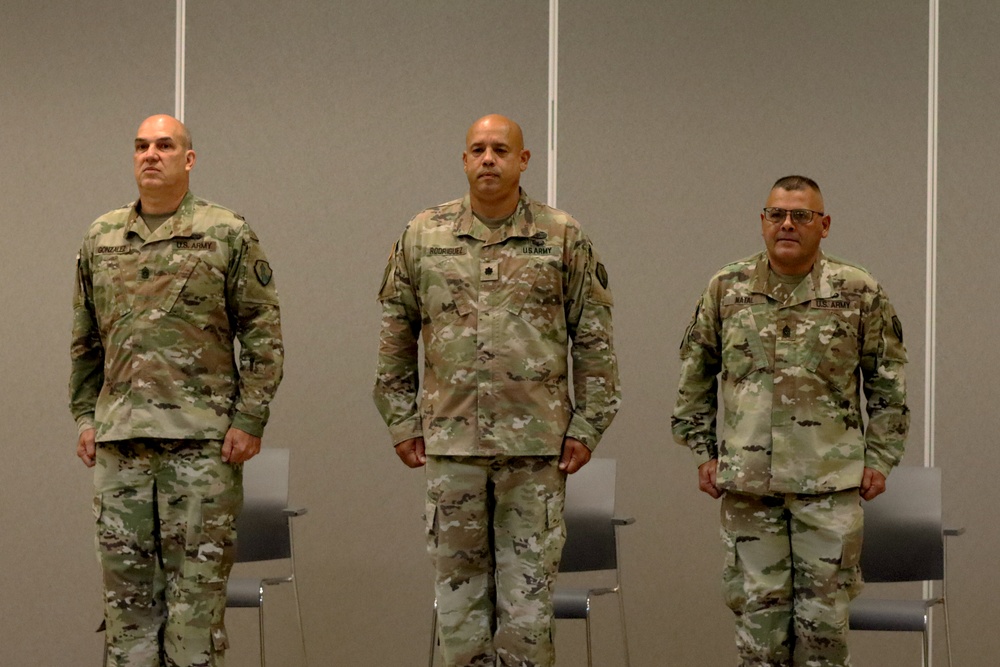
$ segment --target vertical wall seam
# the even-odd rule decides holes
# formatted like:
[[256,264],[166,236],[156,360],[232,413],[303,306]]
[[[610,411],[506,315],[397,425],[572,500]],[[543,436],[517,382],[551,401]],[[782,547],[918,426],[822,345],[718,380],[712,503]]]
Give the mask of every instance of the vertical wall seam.
[[930,0],[929,16],[928,97],[927,192],[926,291],[925,400],[924,433],[925,438],[924,461],[925,466],[933,466],[935,462],[935,427],[936,343],[937,269],[937,185],[938,167],[937,163],[938,113],[938,25],[939,9],[938,0]]
[[559,5],[558,0],[549,0],[549,47],[548,78],[548,109],[547,204],[553,207],[557,207],[557,162],[558,158],[557,141],[558,101],[558,37]]
[[175,60],[175,100],[174,117],[184,123],[185,87],[186,32],[186,0],[176,0]]
[[[928,61],[928,124],[927,147],[927,204],[925,314],[925,376],[924,399],[924,466],[935,466],[936,390],[937,234],[938,122],[939,0],[929,0]],[[927,667],[933,666],[933,609],[929,609],[927,621],[928,648]],[[923,585],[923,594],[926,600],[934,597],[933,582],[925,581]]]

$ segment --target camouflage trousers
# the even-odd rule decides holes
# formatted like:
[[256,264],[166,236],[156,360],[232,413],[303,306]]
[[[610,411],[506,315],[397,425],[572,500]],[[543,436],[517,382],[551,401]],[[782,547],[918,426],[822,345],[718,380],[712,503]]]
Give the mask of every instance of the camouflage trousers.
[[558,457],[427,457],[427,498],[426,517],[429,552],[436,569],[435,589],[438,607],[438,638],[446,667],[552,667],[555,663],[552,592],[564,541],[565,473],[558,470]]
[[721,503],[722,537],[728,553],[723,579],[725,600],[736,616],[736,641],[741,667],[850,667],[847,642],[849,601],[859,593],[862,585],[859,564],[864,519],[857,488],[844,491],[819,495],[753,496],[726,492]]
[[235,518],[243,505],[242,466],[225,463],[221,458],[221,441],[143,439],[98,443],[94,503],[98,554],[103,573],[107,661],[113,667],[221,667],[227,642],[223,621],[227,582],[234,558]]

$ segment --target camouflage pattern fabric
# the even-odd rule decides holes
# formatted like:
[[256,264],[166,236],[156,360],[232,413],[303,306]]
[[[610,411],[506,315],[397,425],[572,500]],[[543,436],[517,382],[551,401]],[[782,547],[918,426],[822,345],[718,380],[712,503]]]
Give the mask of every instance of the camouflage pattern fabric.
[[861,590],[859,563],[863,531],[863,516],[858,492],[852,489],[836,493],[815,495],[756,496],[727,492],[721,501],[722,537],[728,554],[723,579],[726,602],[736,615],[736,641],[741,667],[850,667],[847,645],[849,603]]
[[[881,286],[862,268],[821,254],[810,274],[783,300],[774,299],[768,286],[769,265],[765,253],[729,265],[714,276],[699,303],[681,346],[681,375],[672,428],[676,441],[692,449],[698,464],[718,457],[718,487],[753,494],[782,493],[820,494],[859,486],[865,466],[887,475],[902,457],[910,417],[905,402],[904,366],[906,358],[899,321]],[[720,379],[723,410],[716,435],[717,391]],[[868,419],[867,429],[863,428],[860,387],[864,389]]]
[[[672,422],[674,438],[691,449],[698,464],[718,458],[717,485],[726,492],[723,498],[723,536],[729,555],[724,578],[727,602],[737,615],[737,643],[744,665],[848,666],[846,606],[862,585],[857,571],[862,525],[859,489],[865,466],[887,475],[901,458],[909,423],[903,367],[907,360],[899,320],[879,284],[861,267],[820,254],[811,272],[790,290],[779,280],[771,282],[766,252],[724,267],[711,279],[682,342],[680,385]],[[718,397],[721,392],[724,413],[717,424]],[[864,398],[869,422],[866,429],[860,409]]]
[[429,551],[438,573],[435,588],[438,604],[438,627],[443,664],[449,667],[551,667],[556,663],[553,642],[554,622],[552,591],[565,538],[564,513],[566,474],[558,470],[558,457],[430,457],[426,466],[428,486],[426,516]]
[[[427,454],[454,456],[558,455],[565,437],[575,438],[593,450],[621,404],[617,365],[612,343],[611,300],[606,270],[577,222],[570,216],[528,198],[523,192],[511,222],[493,231],[472,215],[469,196],[425,211],[412,219],[391,253],[379,297],[383,311],[374,399],[395,443],[423,435]],[[418,335],[423,339],[425,360],[423,388],[418,381]],[[572,342],[574,402],[569,398],[567,350]]]
[[227,579],[234,560],[235,519],[243,504],[242,466],[225,463],[221,458],[222,441],[162,440],[135,440],[99,443],[97,449],[94,508],[99,559],[104,573],[106,637],[110,667],[221,667],[227,643],[224,621]]
[[[110,212],[91,224],[78,256],[71,355],[70,406],[80,432],[93,427],[98,442],[145,437],[181,439],[223,439],[230,425],[260,437],[268,418],[268,406],[281,379],[283,355],[278,300],[272,271],[254,233],[242,218],[228,210],[195,197],[189,191],[172,218],[150,233],[136,211],[136,203]],[[239,368],[234,361],[234,337],[240,341]]]

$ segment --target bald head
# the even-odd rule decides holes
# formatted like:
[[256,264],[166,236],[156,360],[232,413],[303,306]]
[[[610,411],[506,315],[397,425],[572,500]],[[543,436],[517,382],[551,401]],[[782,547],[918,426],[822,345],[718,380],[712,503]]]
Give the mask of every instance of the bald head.
[[137,133],[137,137],[141,136],[150,132],[159,132],[170,135],[176,138],[181,146],[186,150],[193,149],[193,144],[190,132],[183,123],[170,115],[162,114],[158,114],[149,117],[142,122]]
[[142,211],[150,213],[173,212],[188,191],[190,172],[195,163],[195,154],[191,147],[191,136],[184,124],[170,115],[154,115],[143,121],[136,134],[133,159],[136,181],[139,188]]
[[491,130],[506,133],[508,142],[512,149],[523,150],[524,146],[523,133],[518,123],[504,116],[497,114],[491,114],[483,117],[474,122],[467,132],[466,142],[467,148],[474,134],[482,130]]
[[474,122],[467,132],[466,149],[463,153],[463,164],[470,186],[470,199],[473,211],[483,217],[494,219],[505,217],[514,212],[520,197],[519,179],[522,172],[527,168],[530,152],[524,149],[523,135],[520,126],[510,119],[500,115],[492,114],[483,117]]

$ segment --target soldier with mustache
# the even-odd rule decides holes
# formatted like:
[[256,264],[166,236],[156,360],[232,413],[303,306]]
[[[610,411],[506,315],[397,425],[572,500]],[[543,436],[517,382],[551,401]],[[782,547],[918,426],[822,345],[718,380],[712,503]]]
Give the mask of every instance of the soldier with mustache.
[[[904,376],[905,353],[900,322],[880,284],[862,267],[823,254],[819,245],[829,232],[831,220],[816,182],[804,176],[787,176],[774,183],[760,218],[766,251],[724,267],[709,281],[682,342],[680,384],[671,427],[677,442],[690,448],[698,465],[699,490],[721,500],[722,536],[727,553],[723,579],[726,602],[736,616],[736,642],[742,667],[842,667],[850,665],[847,643],[849,601],[859,592],[862,583],[858,567],[863,527],[862,499],[870,500],[885,491],[886,477],[901,458],[909,423]],[[867,410],[867,427],[862,416],[862,399]]]

